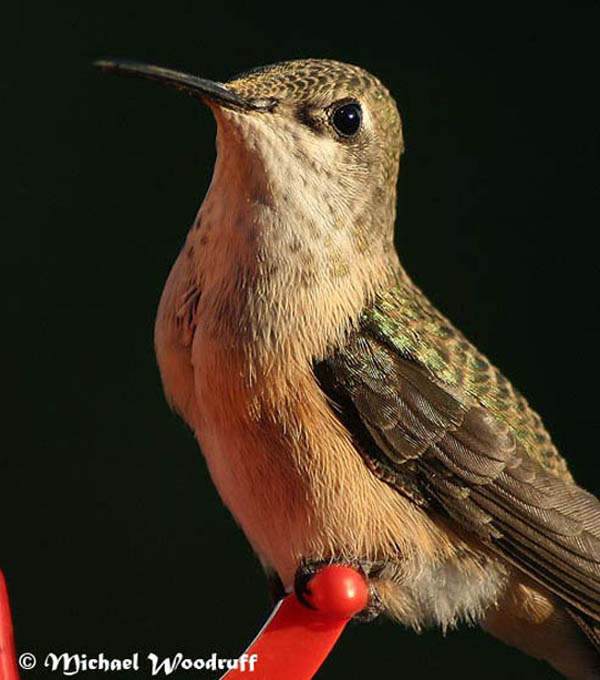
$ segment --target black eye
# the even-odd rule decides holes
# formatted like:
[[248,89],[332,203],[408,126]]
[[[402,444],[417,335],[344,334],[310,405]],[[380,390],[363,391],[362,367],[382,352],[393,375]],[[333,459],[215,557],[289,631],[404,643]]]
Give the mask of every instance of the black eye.
[[348,137],[355,135],[360,129],[362,118],[361,106],[357,103],[346,103],[336,108],[333,112],[331,117],[331,121],[336,130],[341,134]]

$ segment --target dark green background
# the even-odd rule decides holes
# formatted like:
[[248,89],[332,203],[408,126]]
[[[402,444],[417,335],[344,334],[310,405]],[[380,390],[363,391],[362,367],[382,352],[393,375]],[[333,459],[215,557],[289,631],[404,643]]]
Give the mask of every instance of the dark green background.
[[[137,652],[238,655],[268,612],[261,569],[216,495],[192,436],[165,406],[153,355],[152,325],[160,290],[209,182],[214,155],[214,125],[209,112],[190,99],[146,83],[105,77],[89,66],[95,58],[111,56],[144,60],[222,79],[254,66],[294,57],[325,56],[360,64],[380,76],[397,98],[404,118],[406,144],[399,195],[398,244],[406,268],[442,310],[515,382],[541,414],[579,481],[592,491],[599,492],[598,422],[597,229],[599,224],[597,2],[486,9],[451,3],[446,11],[419,3],[395,3],[393,13],[371,3],[337,2],[316,5],[182,2],[21,3],[3,11],[4,43],[10,49],[3,65],[4,155],[9,195],[3,202],[4,326],[5,428],[2,476],[1,564],[9,581],[19,651],[67,651],[119,656]],[[551,670],[475,630],[417,635],[386,622],[350,627],[318,677],[552,678]],[[38,669],[23,678],[49,677]]]

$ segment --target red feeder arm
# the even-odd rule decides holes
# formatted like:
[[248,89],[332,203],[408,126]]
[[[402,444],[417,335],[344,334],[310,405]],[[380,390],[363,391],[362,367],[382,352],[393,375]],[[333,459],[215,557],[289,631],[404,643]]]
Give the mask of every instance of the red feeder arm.
[[310,680],[322,664],[351,618],[366,607],[369,597],[366,579],[353,568],[343,566],[331,565],[320,570],[310,579],[308,587],[310,592],[306,598],[315,609],[310,609],[301,603],[293,593],[280,601],[258,635],[238,661],[238,667],[225,674],[221,680],[241,680],[251,678],[257,680]]
[[[301,603],[292,593],[279,602],[263,628],[239,660],[238,667],[226,673],[222,680],[243,680],[249,678],[256,680],[310,680],[322,664],[351,618],[366,607],[369,597],[366,579],[353,568],[343,566],[331,565],[320,570],[309,581],[309,593],[305,599],[316,609],[310,609]],[[19,680],[11,617],[5,581],[0,570],[0,680]]]
[[0,680],[19,680],[18,670],[14,643],[13,628],[6,585],[3,573],[0,569]]

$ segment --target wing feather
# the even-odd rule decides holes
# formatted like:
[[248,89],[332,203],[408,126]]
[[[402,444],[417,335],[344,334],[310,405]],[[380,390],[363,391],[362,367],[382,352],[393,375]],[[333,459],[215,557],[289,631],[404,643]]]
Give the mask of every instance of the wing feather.
[[[461,397],[457,390],[442,383],[433,372],[413,357],[403,356],[394,345],[363,331],[316,368],[316,374],[329,397],[340,406],[342,421],[351,411],[354,424],[347,424],[355,432],[358,419],[362,429],[361,451],[372,469],[401,492],[409,491],[413,499],[448,516],[485,542],[508,561],[563,599],[575,620],[580,619],[594,635],[600,624],[600,501],[565,477],[558,476],[530,455],[526,445],[508,424],[491,413],[480,401]],[[539,441],[550,441],[546,434]],[[365,432],[370,441],[365,446]]]

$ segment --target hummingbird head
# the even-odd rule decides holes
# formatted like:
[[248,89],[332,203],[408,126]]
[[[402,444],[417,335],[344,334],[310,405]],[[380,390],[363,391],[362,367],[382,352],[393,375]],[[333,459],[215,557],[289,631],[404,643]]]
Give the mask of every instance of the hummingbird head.
[[264,142],[272,147],[271,152],[283,156],[275,160],[294,173],[284,179],[288,187],[295,177],[302,184],[314,181],[327,191],[319,197],[325,203],[345,205],[344,216],[375,200],[379,201],[395,189],[399,159],[403,143],[400,117],[395,103],[387,89],[372,75],[359,67],[325,59],[307,59],[280,63],[255,69],[232,79],[225,84],[227,89],[246,100],[270,102],[265,114],[252,113],[249,118],[257,123],[249,129],[250,136],[263,137],[257,127],[262,127],[265,132]]
[[398,164],[403,143],[400,117],[394,100],[379,80],[359,67],[330,60],[307,59],[281,63],[256,69],[232,79],[225,84],[227,89],[246,100],[271,102],[262,112],[252,111],[244,117],[222,113],[219,117],[234,121],[233,126],[247,148],[258,148],[262,166],[268,178],[266,199],[278,207],[290,202],[312,233],[331,243],[335,232],[355,243],[358,254],[366,252],[370,247],[393,239]]
[[123,61],[101,61],[96,64],[105,70],[150,79],[186,92],[208,104],[215,114],[219,127],[218,148],[229,161],[234,156],[246,193],[280,213],[286,204],[293,203],[300,217],[319,224],[324,235],[345,227],[351,236],[358,238],[362,249],[382,235],[391,238],[395,210],[395,190],[399,159],[403,146],[401,122],[395,102],[388,91],[376,77],[359,67],[327,59],[307,59],[284,62],[254,69],[222,84],[158,67]]
[[336,291],[338,308],[360,307],[380,280],[398,265],[393,242],[398,164],[403,147],[401,121],[394,99],[378,79],[359,67],[326,59],[306,59],[279,63],[249,71],[221,84],[157,67],[128,62],[98,62],[102,69],[154,80],[189,93],[209,105],[217,121],[217,160],[212,182],[191,234],[199,232],[196,253],[203,252],[204,290],[220,285],[219,308],[224,308],[225,287],[238,284],[226,294],[241,298],[240,287],[267,289],[272,307],[279,307],[283,316],[299,317],[288,290],[302,290],[307,293]]

